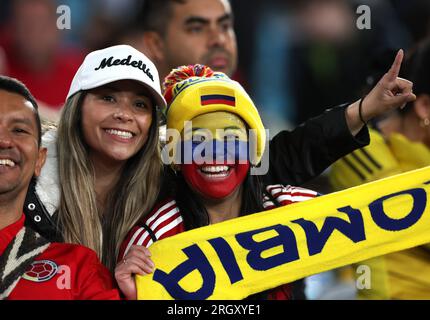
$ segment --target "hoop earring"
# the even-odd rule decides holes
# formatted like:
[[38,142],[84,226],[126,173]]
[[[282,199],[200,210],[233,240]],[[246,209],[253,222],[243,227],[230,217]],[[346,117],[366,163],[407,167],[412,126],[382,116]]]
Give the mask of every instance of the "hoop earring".
[[430,126],[430,120],[427,118],[423,119],[420,123],[420,126],[423,128],[425,128],[429,126]]

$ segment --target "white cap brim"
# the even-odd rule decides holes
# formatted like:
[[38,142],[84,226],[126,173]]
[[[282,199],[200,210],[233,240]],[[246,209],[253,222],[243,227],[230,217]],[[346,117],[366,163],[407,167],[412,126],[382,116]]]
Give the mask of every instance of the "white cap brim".
[[[158,107],[162,109],[166,108],[166,102],[161,92],[159,77],[158,72],[154,64],[144,54],[132,47],[127,45],[119,45],[92,52],[86,56],[82,64],[76,73],[71,85],[67,98],[68,99],[79,91],[93,89],[116,81],[125,80],[133,80],[138,82],[148,89],[154,101]],[[121,60],[125,64],[120,64]]]

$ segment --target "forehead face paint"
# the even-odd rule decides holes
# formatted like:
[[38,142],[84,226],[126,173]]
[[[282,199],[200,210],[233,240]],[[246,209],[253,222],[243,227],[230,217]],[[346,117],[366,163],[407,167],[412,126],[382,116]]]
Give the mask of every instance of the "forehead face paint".
[[[246,126],[240,118],[233,114],[225,112],[215,112],[199,116],[193,119],[191,132],[184,132],[184,140],[191,139],[195,141],[204,140],[210,146],[227,144],[233,140],[236,146],[235,151],[236,155],[233,157],[226,157],[225,151],[229,147],[216,147],[211,151],[213,156],[208,158],[215,161],[207,161],[199,162],[193,157],[191,163],[181,165],[182,172],[185,179],[192,189],[206,197],[212,199],[221,199],[229,195],[241,185],[246,177],[250,166],[250,161],[241,157],[237,156],[241,144],[246,146],[248,141],[246,129]],[[183,151],[187,151],[186,147]]]
[[214,112],[207,114],[201,115],[193,119],[190,125],[185,126],[182,143],[178,145],[178,150],[177,154],[181,155],[181,164],[188,164],[195,163],[198,164],[226,164],[224,163],[234,164],[237,160],[242,164],[246,163],[249,159],[247,129],[243,121],[235,115],[227,112]]
[[184,134],[185,139],[190,138],[190,134],[194,137],[204,135],[210,132],[213,138],[219,140],[223,140],[225,136],[229,136],[236,135],[239,140],[246,141],[248,140],[247,133],[247,128],[244,122],[239,117],[234,114],[227,112],[213,112],[205,114],[196,117],[192,119],[192,128],[191,132],[187,131]]

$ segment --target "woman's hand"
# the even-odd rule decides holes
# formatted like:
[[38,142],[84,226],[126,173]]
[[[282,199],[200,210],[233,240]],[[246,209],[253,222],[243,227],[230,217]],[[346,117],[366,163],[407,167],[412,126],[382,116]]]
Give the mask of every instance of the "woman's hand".
[[154,269],[154,264],[150,258],[151,254],[149,250],[145,247],[141,246],[132,246],[127,254],[121,262],[119,263],[115,269],[115,278],[120,289],[125,296],[129,300],[137,300],[137,292],[134,275],[136,274],[141,275],[152,273]]
[[403,108],[407,103],[415,100],[416,96],[412,93],[413,84],[411,81],[404,79],[398,77],[404,55],[403,50],[399,50],[393,64],[389,70],[381,79],[377,84],[363,100],[361,113],[362,119],[360,118],[359,101],[352,104],[346,109],[346,117],[348,125],[352,134],[355,135],[360,131],[364,124],[363,121],[367,122],[373,118],[397,108]]

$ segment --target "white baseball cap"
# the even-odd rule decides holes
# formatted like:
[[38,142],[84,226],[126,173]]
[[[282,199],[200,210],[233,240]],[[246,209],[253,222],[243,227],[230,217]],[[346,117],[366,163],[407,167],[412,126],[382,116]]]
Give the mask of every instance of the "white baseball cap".
[[159,77],[158,71],[152,61],[147,58],[143,53],[128,45],[118,45],[91,52],[87,55],[73,78],[67,98],[68,99],[73,95],[79,91],[93,89],[109,83],[121,80],[134,80],[140,82],[150,91],[157,106],[163,109],[166,107],[166,102],[161,92]]

